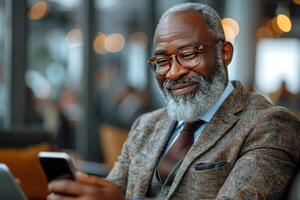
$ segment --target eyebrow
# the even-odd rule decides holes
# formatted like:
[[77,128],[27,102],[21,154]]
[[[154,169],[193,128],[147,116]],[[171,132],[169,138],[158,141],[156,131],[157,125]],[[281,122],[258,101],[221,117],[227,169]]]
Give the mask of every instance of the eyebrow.
[[[199,45],[198,43],[194,42],[190,42],[188,43],[184,43],[180,45],[177,49],[178,50],[180,50],[186,47],[192,46],[195,45]],[[167,51],[163,49],[157,49],[154,53],[154,55],[163,55],[167,54]]]

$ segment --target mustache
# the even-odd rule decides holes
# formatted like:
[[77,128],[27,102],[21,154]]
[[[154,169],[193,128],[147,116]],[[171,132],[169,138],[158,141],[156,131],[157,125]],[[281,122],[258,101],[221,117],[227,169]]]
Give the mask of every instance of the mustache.
[[180,84],[184,84],[189,83],[193,84],[195,83],[199,84],[203,83],[204,80],[207,84],[208,83],[202,75],[198,74],[199,75],[195,75],[188,77],[181,77],[180,79],[174,80],[165,80],[165,83],[164,81],[163,86],[164,90],[165,90],[173,86]]

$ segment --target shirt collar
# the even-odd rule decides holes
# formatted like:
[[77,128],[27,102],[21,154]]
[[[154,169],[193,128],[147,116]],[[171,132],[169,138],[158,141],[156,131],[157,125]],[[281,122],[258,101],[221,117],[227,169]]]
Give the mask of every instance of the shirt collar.
[[[230,94],[234,89],[234,88],[233,84],[229,81],[225,89],[220,97],[210,109],[208,112],[198,118],[208,123],[209,122],[220,107],[225,100]],[[179,121],[177,125],[177,127],[181,127],[183,125],[184,121]]]

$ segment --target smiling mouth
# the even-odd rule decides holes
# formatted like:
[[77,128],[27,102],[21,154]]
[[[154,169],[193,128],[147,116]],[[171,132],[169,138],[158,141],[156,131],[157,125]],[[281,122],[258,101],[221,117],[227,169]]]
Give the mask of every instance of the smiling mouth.
[[172,86],[171,86],[168,88],[172,94],[177,96],[179,95],[183,95],[193,92],[198,86],[198,84],[196,83],[186,83],[184,84],[180,84]]

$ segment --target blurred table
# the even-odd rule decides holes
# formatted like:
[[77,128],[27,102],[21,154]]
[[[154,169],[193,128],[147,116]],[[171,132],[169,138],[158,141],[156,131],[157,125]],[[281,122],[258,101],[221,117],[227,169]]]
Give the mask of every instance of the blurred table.
[[87,173],[87,174],[96,176],[105,178],[108,175],[109,171],[105,165],[101,163],[86,161],[79,161],[78,164],[80,171]]

